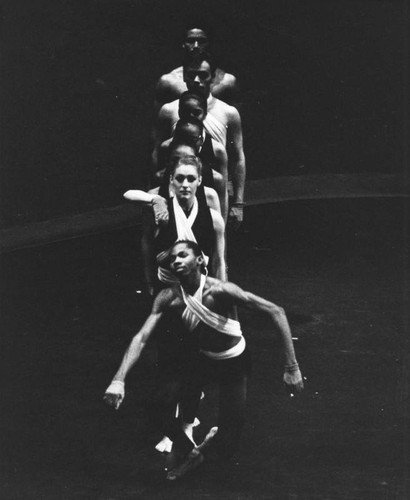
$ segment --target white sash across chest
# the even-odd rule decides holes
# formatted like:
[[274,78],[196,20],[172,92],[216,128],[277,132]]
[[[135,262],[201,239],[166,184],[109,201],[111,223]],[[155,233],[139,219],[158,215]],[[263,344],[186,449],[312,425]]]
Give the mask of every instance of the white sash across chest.
[[203,304],[202,301],[203,290],[206,282],[206,276],[201,275],[201,281],[199,287],[193,296],[187,294],[181,285],[181,290],[184,302],[186,307],[183,313],[182,318],[189,331],[193,331],[200,321],[204,323],[219,332],[230,336],[237,337],[243,336],[242,335],[241,327],[239,321],[228,318],[212,311]]
[[[194,204],[188,217],[186,216],[175,195],[172,199],[177,235],[177,240],[188,240],[198,243],[192,230],[192,226],[194,223],[198,214],[198,201],[196,197],[194,197]],[[158,268],[158,278],[160,281],[169,285],[177,284],[180,281],[167,269],[160,266]],[[209,257],[202,253],[204,260],[205,266],[208,266]]]

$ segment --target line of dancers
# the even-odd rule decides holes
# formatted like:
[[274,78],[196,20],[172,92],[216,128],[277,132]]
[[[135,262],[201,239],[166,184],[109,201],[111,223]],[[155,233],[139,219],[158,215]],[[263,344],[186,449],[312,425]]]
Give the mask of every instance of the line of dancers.
[[[169,453],[172,458],[166,470],[167,480],[177,480],[207,460],[225,460],[235,455],[243,427],[248,378],[251,372],[251,356],[238,319],[237,308],[243,307],[270,315],[275,333],[281,336],[284,355],[284,383],[293,394],[303,389],[303,379],[297,362],[289,326],[284,310],[272,302],[245,291],[227,280],[225,224],[237,229],[243,220],[245,173],[241,120],[235,102],[238,87],[236,78],[217,67],[211,54],[209,38],[203,29],[193,28],[186,31],[183,46],[183,65],[160,78],[156,90],[155,110],[159,113],[154,132],[152,183],[158,184],[149,191],[131,189],[124,194],[125,199],[144,204],[141,246],[147,291],[153,298],[152,310],[144,324],[132,340],[104,396],[105,402],[118,410],[124,399],[126,375],[138,360],[150,336],[156,336],[158,354],[157,369],[157,388],[151,410],[151,420],[163,437],[156,447],[161,453]],[[219,386],[218,420],[199,445],[195,442],[195,427],[200,416],[200,402],[207,386],[212,383]]]

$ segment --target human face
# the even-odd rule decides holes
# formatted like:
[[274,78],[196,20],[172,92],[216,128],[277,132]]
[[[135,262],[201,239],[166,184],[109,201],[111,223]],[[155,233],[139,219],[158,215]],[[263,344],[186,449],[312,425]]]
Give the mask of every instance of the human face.
[[188,66],[184,69],[184,80],[189,91],[199,92],[206,97],[208,97],[210,93],[211,86],[213,79],[210,66],[208,62],[202,61],[200,65],[196,65]]
[[198,173],[196,167],[192,165],[181,165],[176,168],[174,172],[171,176],[170,181],[177,199],[181,202],[186,203],[193,201],[198,187],[201,183],[201,178]]
[[189,275],[196,271],[200,267],[201,263],[202,257],[197,257],[192,249],[188,247],[185,243],[181,243],[175,245],[172,249],[169,256],[170,268],[173,273],[178,276],[184,276]]
[[197,99],[193,98],[189,98],[181,103],[179,109],[179,117],[188,121],[193,118],[202,121],[204,120],[206,113],[201,104]]
[[201,53],[207,49],[209,45],[209,41],[204,31],[200,29],[195,28],[187,31],[183,45],[183,49],[189,54],[197,53]]

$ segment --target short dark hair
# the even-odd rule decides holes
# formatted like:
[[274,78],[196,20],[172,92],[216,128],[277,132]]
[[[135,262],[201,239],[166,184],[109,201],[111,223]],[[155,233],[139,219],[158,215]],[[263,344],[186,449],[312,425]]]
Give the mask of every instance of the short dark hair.
[[203,19],[199,20],[198,18],[198,23],[194,20],[188,24],[185,25],[182,32],[182,43],[186,42],[187,33],[195,29],[200,30],[204,33],[207,39],[209,44],[212,45],[214,37],[214,32],[212,24],[208,23],[205,23]]
[[[167,162],[169,162],[171,156],[174,150],[181,146],[186,146],[191,148],[196,152],[196,146],[191,143],[185,139],[183,139],[180,137],[175,138],[175,136],[170,143],[167,149]],[[195,155],[196,158],[196,153]]]
[[198,148],[194,138],[189,134],[187,133],[187,129],[192,126],[197,128],[200,135],[202,135],[204,126],[202,121],[192,118],[189,120],[180,119],[176,124],[174,132],[174,137],[173,141],[178,142],[185,143],[190,146],[194,147],[198,154]]
[[182,240],[178,240],[170,247],[169,252],[170,253],[175,246],[179,244],[184,244],[193,251],[195,256],[198,257],[203,255],[203,254],[197,242],[192,241],[187,239],[180,239]]
[[199,176],[203,175],[202,174],[202,164],[200,159],[196,156],[188,156],[181,158],[177,161],[175,165],[170,165],[170,170],[169,168],[170,176],[174,174],[176,169],[181,166],[183,165],[187,165],[195,167]]
[[189,90],[182,93],[179,98],[179,108],[180,108],[188,101],[192,99],[197,100],[205,112],[206,114],[207,112],[207,100],[204,96],[199,93],[192,91],[189,91]]

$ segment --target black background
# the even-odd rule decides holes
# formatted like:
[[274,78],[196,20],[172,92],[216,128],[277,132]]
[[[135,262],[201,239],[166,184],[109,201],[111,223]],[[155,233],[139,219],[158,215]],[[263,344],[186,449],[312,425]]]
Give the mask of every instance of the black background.
[[202,24],[211,28],[220,65],[237,76],[242,88],[242,115],[248,178],[317,173],[356,173],[367,172],[400,173],[403,169],[403,127],[405,39],[405,7],[402,1],[377,1],[317,0],[311,1],[233,0],[229,1],[149,0],[21,0],[6,2],[3,12],[3,102],[1,182],[2,226],[7,227],[120,204],[122,192],[134,186],[143,187],[150,148],[149,132],[153,119],[152,106],[155,83],[160,75],[181,63],[180,38],[186,26]]

